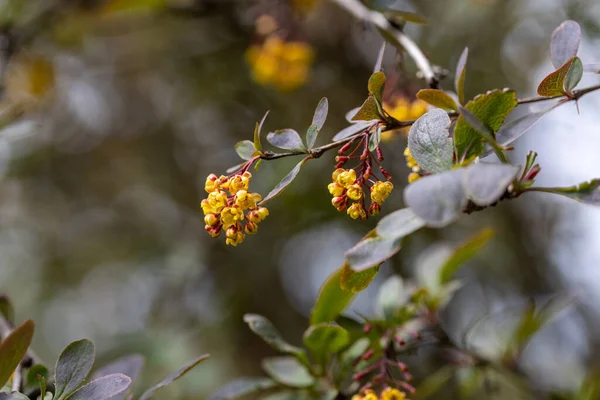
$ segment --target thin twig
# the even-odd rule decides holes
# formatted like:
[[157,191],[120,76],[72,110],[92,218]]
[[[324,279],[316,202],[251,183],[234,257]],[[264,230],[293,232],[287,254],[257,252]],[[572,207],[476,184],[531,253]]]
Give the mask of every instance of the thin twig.
[[430,62],[415,42],[398,27],[391,23],[382,13],[371,10],[358,0],[330,0],[350,13],[356,18],[363,21],[371,23],[384,33],[391,36],[394,40],[414,61],[416,65],[421,72],[429,87],[433,88],[437,88],[439,83],[439,76],[435,72]]

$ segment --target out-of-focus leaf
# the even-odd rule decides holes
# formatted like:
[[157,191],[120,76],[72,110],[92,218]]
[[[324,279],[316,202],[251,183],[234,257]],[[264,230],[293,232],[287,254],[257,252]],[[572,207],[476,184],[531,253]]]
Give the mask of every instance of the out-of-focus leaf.
[[358,122],[345,128],[340,131],[333,137],[333,141],[339,141],[355,134],[370,128],[374,123],[372,122]]
[[369,79],[368,84],[368,91],[370,95],[374,96],[377,101],[381,104],[384,89],[386,80],[386,77],[384,73],[380,71],[373,73]]
[[374,266],[358,272],[353,270],[346,262],[342,268],[342,272],[340,280],[342,290],[353,293],[357,293],[367,288],[368,286],[373,280],[379,271],[379,265]]
[[252,157],[252,155],[256,150],[255,146],[253,142],[249,140],[244,140],[239,142],[235,144],[235,149],[238,155],[244,160],[250,160]]
[[297,356],[305,357],[304,354],[304,350],[300,348],[287,343],[272,323],[266,318],[260,315],[254,314],[244,314],[244,320],[253,332],[264,340],[268,344],[277,351]]
[[370,152],[375,151],[380,142],[382,132],[381,131],[381,126],[377,126],[377,128],[375,132],[370,135],[369,139],[368,148]]
[[[578,63],[574,60],[578,60],[578,57],[572,57],[564,63],[561,67],[544,78],[537,88],[538,95],[545,97],[555,97],[569,94],[565,88],[565,83],[571,67],[575,64],[573,75],[575,75],[582,67],[580,59]],[[574,77],[570,77],[570,84],[572,84]]]
[[226,172],[227,174],[232,173],[239,170],[245,163],[241,163],[227,169]]
[[263,359],[261,364],[266,373],[276,381],[286,386],[302,388],[305,387],[309,387],[315,384],[315,379],[306,368],[294,357],[283,356],[281,357],[273,357]]
[[95,347],[93,342],[87,339],[83,339],[78,341],[73,342],[66,347],[60,355],[55,368],[55,382],[56,388],[55,395],[55,399],[66,398],[78,388],[84,381],[88,375],[93,365],[95,358]]
[[11,393],[0,393],[0,400],[29,400],[29,397],[28,397],[21,393],[15,392]]
[[387,9],[389,10],[384,11],[384,15],[389,19],[399,20],[397,19],[403,20],[409,22],[420,24],[427,24],[428,22],[425,17],[412,12]]
[[313,147],[316,140],[318,134],[322,128],[326,120],[328,112],[328,101],[326,97],[323,97],[318,104],[314,114],[311,126],[307,132],[307,146],[310,150]]
[[406,303],[409,298],[408,294],[404,289],[404,284],[402,279],[399,275],[394,275],[389,278],[386,281],[379,290],[378,297],[378,305],[382,311],[385,318],[389,319],[393,318],[397,310]]
[[[495,90],[477,96],[465,105],[465,109],[474,115],[487,129],[493,133],[497,132],[501,127],[506,117],[517,105],[517,100],[514,90]],[[461,113],[457,120],[454,132],[454,141],[457,153],[457,160],[465,159],[482,154],[484,150],[484,139],[480,133],[466,121],[464,113]]]
[[[97,379],[108,375],[120,373],[130,378],[132,383],[137,379],[144,365],[144,357],[138,354],[134,354],[120,358],[111,363],[104,366],[95,371],[92,375],[92,379]],[[109,398],[112,400],[121,400],[125,398],[126,393],[124,392]]]
[[193,360],[169,376],[153,386],[149,389],[143,393],[139,400],[147,400],[151,398],[157,391],[173,382],[183,376],[200,363],[204,361],[210,357],[207,353]]
[[409,208],[404,208],[387,215],[379,221],[376,230],[378,236],[389,239],[398,239],[406,236],[414,232],[424,226],[425,222],[414,214],[415,213]]
[[345,114],[345,118],[347,122],[351,123],[355,122],[353,120],[353,118],[356,114],[361,108],[362,107],[357,107],[352,109]]
[[519,171],[519,167],[507,164],[482,163],[473,164],[468,167],[463,175],[465,192],[468,199],[479,206],[487,206],[495,202],[504,194],[508,187],[516,178]]
[[304,343],[309,350],[311,351],[318,363],[323,364],[331,354],[335,354],[349,344],[350,336],[348,332],[343,328],[337,325],[333,325],[329,323],[323,323],[315,325],[311,325],[305,332],[303,337]]
[[262,400],[308,400],[312,398],[309,395],[303,391],[293,390],[282,390],[284,391],[279,391],[275,393],[270,394],[265,397],[261,397]]
[[369,339],[365,337],[361,337],[361,338],[355,341],[342,355],[342,364],[349,364],[356,360],[360,356],[370,347],[371,343]]
[[261,377],[247,377],[245,378],[239,378],[232,381],[223,386],[210,396],[208,400],[233,400],[253,393],[270,389],[277,385],[275,381],[269,378]]
[[541,187],[531,188],[531,190],[563,195],[581,202],[594,205],[600,205],[600,179],[593,179],[593,180],[569,187],[555,187],[545,188]]
[[254,132],[253,141],[255,149],[259,151],[262,151],[262,146],[260,136],[263,125],[269,113],[269,111],[267,111],[259,123],[256,124]]
[[369,95],[368,97],[360,108],[355,114],[350,121],[369,121],[381,119],[378,109],[378,105],[376,100],[373,95]]
[[462,185],[464,168],[462,168],[438,174],[427,176],[420,179],[407,186],[404,192],[404,198],[405,202],[413,211],[417,216],[430,226],[435,227],[442,227],[450,223],[456,219],[466,205],[468,200],[466,196]]
[[580,59],[577,57],[574,59],[565,79],[564,88],[566,93],[570,94],[580,81],[583,75],[583,65]]
[[428,398],[443,388],[450,380],[454,375],[454,369],[457,367],[450,365],[448,365],[441,368],[435,372],[429,375],[417,388],[415,392],[415,399],[424,399]]
[[378,55],[377,60],[374,67],[373,73],[377,72],[382,71],[382,65],[386,47],[386,41],[384,40],[380,48]]
[[267,195],[259,204],[263,204],[280,194],[296,177],[300,171],[300,169],[304,163],[309,159],[305,158],[299,162],[280,182],[276,187],[272,190]]
[[411,126],[408,137],[408,145],[410,153],[421,168],[430,173],[439,173],[452,169],[453,163],[453,155],[454,151],[452,141],[448,131],[451,121],[446,112],[440,109],[433,109],[422,116]]
[[433,106],[446,110],[450,110],[457,111],[458,107],[453,98],[442,90],[434,89],[421,89],[416,95],[417,98],[424,101]]
[[320,290],[319,294],[314,307],[311,313],[310,323],[313,325],[334,320],[339,316],[352,300],[355,294],[351,292],[344,291],[341,287],[342,268],[334,272],[324,283]]
[[581,29],[578,23],[568,19],[555,29],[552,35],[550,50],[550,57],[555,69],[559,68],[568,60],[577,55],[578,50],[581,38]]
[[468,46],[463,51],[461,55],[457,64],[455,75],[455,88],[460,104],[464,104],[464,88],[466,73],[466,65],[468,57]]
[[272,145],[278,148],[288,150],[297,151],[301,151],[305,150],[305,147],[300,136],[295,130],[291,129],[282,129],[267,134],[267,141]]
[[378,265],[390,258],[400,250],[400,239],[392,239],[376,237],[362,240],[346,253],[346,257],[347,263],[352,270],[356,272],[359,272]]
[[4,386],[9,380],[12,374],[18,366],[25,355],[31,343],[35,328],[35,323],[31,320],[27,320],[22,324],[15,328],[0,344],[0,388]]
[[10,300],[7,295],[0,295],[0,312],[9,323],[14,324],[14,309]]
[[119,373],[115,374],[111,374],[95,380],[83,386],[73,393],[69,398],[71,400],[106,400],[125,391],[131,383],[131,379],[125,375]]
[[494,235],[494,231],[492,229],[486,228],[471,238],[459,247],[455,249],[450,256],[441,267],[439,271],[439,280],[442,285],[448,283],[463,264],[477,254],[487,243]]
[[25,386],[28,388],[34,388],[39,386],[39,381],[38,376],[43,377],[46,381],[49,376],[49,371],[45,366],[40,364],[36,364],[27,370],[27,373],[25,379]]

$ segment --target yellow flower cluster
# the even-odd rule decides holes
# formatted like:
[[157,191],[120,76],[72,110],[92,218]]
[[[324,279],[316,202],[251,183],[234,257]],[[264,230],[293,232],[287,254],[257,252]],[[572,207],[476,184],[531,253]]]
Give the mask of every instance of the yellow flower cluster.
[[[236,246],[244,241],[246,234],[255,234],[258,229],[258,223],[264,220],[269,214],[268,209],[257,205],[263,198],[257,193],[248,192],[251,176],[251,172],[246,172],[228,177],[211,174],[206,178],[205,189],[209,196],[201,201],[201,206],[204,213],[205,230],[213,237],[218,237],[223,229],[225,230],[226,244]],[[245,227],[241,227],[244,220],[245,220]]]
[[[358,183],[356,171],[353,169],[347,169],[337,168],[332,175],[332,183],[328,184],[328,189],[332,197],[332,205],[340,212],[346,211],[349,216],[354,219],[364,219],[368,216],[364,207],[364,194],[362,186]],[[393,184],[387,180],[386,182],[378,181],[373,184],[370,190],[371,205],[369,209],[369,215],[375,215],[379,214],[381,204],[387,199],[393,188]],[[349,206],[352,201],[354,203]]]
[[420,167],[412,155],[411,154],[408,145],[405,149],[403,154],[404,154],[406,161],[407,166],[413,171],[408,175],[408,182],[411,183],[415,181],[421,177],[420,172],[421,172],[421,168]]
[[318,0],[292,0],[293,5],[302,12],[309,12],[314,7]]
[[262,45],[256,45],[252,46],[247,50],[246,59],[252,70],[253,79],[260,85],[271,85],[276,87],[283,91],[292,91],[303,85],[308,80],[310,70],[314,57],[314,52],[312,48],[308,43],[296,41],[285,41],[280,37],[276,35],[269,35]]
[[[416,120],[427,112],[427,103],[418,99],[412,102],[403,97],[399,97],[392,104],[388,103],[384,103],[384,108],[391,116],[400,121]],[[383,132],[381,139],[386,142],[391,140],[397,132],[408,133],[409,129],[410,128],[406,127],[396,131],[392,130]]]
[[382,394],[378,397],[373,390],[366,390],[363,394],[358,394],[353,396],[351,400],[407,400],[406,395],[398,389],[392,388],[386,388],[380,393]]

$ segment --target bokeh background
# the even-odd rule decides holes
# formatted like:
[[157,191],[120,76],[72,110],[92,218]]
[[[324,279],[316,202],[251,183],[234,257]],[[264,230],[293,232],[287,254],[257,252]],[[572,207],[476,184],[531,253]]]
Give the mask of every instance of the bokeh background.
[[[318,143],[323,144],[347,124],[343,114],[361,104],[381,41],[376,31],[356,21],[327,0],[231,0],[195,1],[137,0],[53,1],[0,0],[0,33],[16,31],[19,44],[5,69],[0,140],[0,289],[13,299],[19,320],[33,318],[38,324],[33,348],[50,364],[68,342],[87,336],[96,343],[101,363],[134,351],[148,357],[140,387],[146,387],[195,356],[209,351],[213,358],[160,394],[162,399],[201,399],[233,377],[260,374],[260,358],[274,352],[248,330],[241,317],[248,312],[263,314],[276,324],[291,343],[299,344],[321,282],[343,262],[343,253],[376,224],[377,218],[356,222],[332,208],[326,187],[334,164],[332,152],[306,164],[298,178],[282,195],[270,203],[270,217],[260,225],[260,232],[235,249],[206,235],[200,205],[206,175],[223,172],[239,161],[232,146],[238,141],[251,138],[255,123],[270,109],[264,132],[287,127],[305,132],[319,98],[328,96],[331,111]],[[531,298],[566,297],[576,300],[536,337],[527,348],[522,367],[544,388],[574,389],[587,372],[596,368],[600,347],[600,210],[548,195],[532,194],[464,218],[444,230],[423,230],[406,239],[403,250],[383,267],[376,281],[358,297],[347,315],[372,314],[378,285],[393,271],[408,277],[435,258],[443,246],[455,246],[481,228],[492,227],[497,237],[461,272],[465,284],[447,310],[445,321],[453,336],[488,355],[500,346],[505,328]],[[600,2],[593,0],[424,0],[384,2],[380,4],[417,12],[431,21],[426,25],[407,24],[406,29],[432,61],[451,72],[441,87],[452,90],[453,69],[465,45],[470,49],[466,88],[469,96],[495,88],[512,87],[523,97],[534,94],[538,82],[552,70],[548,55],[550,32],[566,18],[578,20],[584,31],[580,55],[584,62],[600,62]],[[511,158],[521,164],[529,149],[537,150],[542,168],[538,183],[551,186],[570,185],[600,176],[600,92],[579,101],[554,110],[517,143]],[[313,54],[291,88],[259,79],[248,50],[261,45],[272,20],[285,41],[303,42]],[[388,50],[384,66],[391,82],[388,101],[402,97],[411,101],[422,84],[411,61]],[[397,188],[383,208],[383,215],[403,206],[401,192],[409,172],[402,155],[406,142],[400,134],[385,143],[386,162]],[[254,175],[252,189],[264,195],[299,161],[288,158],[266,163]],[[501,398],[519,398],[501,384],[493,394]],[[600,76],[586,75],[581,85],[597,84]],[[418,365],[418,353],[408,360]]]

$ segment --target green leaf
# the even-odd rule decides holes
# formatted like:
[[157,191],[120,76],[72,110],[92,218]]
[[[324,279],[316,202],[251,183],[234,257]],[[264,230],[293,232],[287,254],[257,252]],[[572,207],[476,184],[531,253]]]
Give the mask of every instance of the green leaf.
[[428,376],[428,377],[423,380],[416,390],[416,395],[415,399],[419,400],[428,398],[439,391],[444,388],[454,375],[454,370],[456,367],[452,365],[447,365],[442,367]]
[[404,202],[411,208],[415,214],[424,221],[428,225],[434,227],[443,227],[454,221],[460,214],[463,209],[467,204],[468,200],[465,194],[462,183],[465,168],[461,168],[450,171],[424,177],[408,185],[404,191]]
[[15,320],[14,309],[10,300],[7,295],[0,295],[0,312],[4,317],[10,324],[14,325]]
[[260,122],[256,124],[254,132],[254,141],[253,141],[255,149],[258,151],[262,151],[262,146],[260,136],[263,125],[269,113],[269,111],[267,111]]
[[464,88],[466,73],[466,65],[468,57],[468,46],[463,51],[461,55],[457,64],[455,76],[455,87],[456,91],[460,104],[464,104]]
[[93,342],[87,339],[83,339],[71,343],[63,350],[57,362],[55,370],[55,386],[56,384],[55,398],[58,399],[66,398],[76,390],[84,381],[88,375],[93,365],[95,358],[95,347]]
[[[95,371],[92,376],[92,379],[97,379],[109,375],[119,373],[129,377],[133,384],[139,375],[143,367],[144,361],[144,357],[138,354],[134,354],[120,358],[111,363],[104,366]],[[121,394],[111,397],[111,400],[121,400],[125,398],[126,392],[121,393]]]
[[404,289],[404,284],[402,278],[397,275],[391,275],[381,287],[378,294],[378,304],[383,313],[384,319],[389,320],[395,316],[397,310],[404,305],[405,305],[409,298],[408,294]]
[[180,369],[158,383],[153,386],[149,389],[143,393],[139,400],[147,400],[151,398],[153,394],[162,388],[170,384],[176,380],[183,376],[197,365],[202,362],[209,358],[209,354],[205,354],[193,360]]
[[571,94],[573,90],[579,83],[583,75],[583,65],[580,59],[576,57],[573,62],[569,70],[565,79],[564,89],[567,94]]
[[40,364],[36,364],[27,370],[27,373],[25,379],[25,386],[28,388],[35,388],[39,386],[40,381],[39,376],[47,380],[49,376],[49,371],[45,366]]
[[379,125],[374,133],[371,134],[369,138],[368,148],[371,152],[376,150],[376,149],[379,145],[381,137],[382,132],[381,131],[381,126]]
[[69,400],[106,400],[125,391],[131,383],[131,379],[126,375],[118,373],[119,374],[111,374],[95,380],[83,386],[73,393],[69,398]]
[[452,97],[443,91],[436,89],[422,89],[417,92],[416,97],[421,100],[426,102],[431,105],[445,110],[451,110],[456,111],[458,110],[458,106]]
[[581,38],[581,29],[578,23],[571,20],[567,20],[554,30],[551,41],[550,50],[550,58],[556,70],[577,54]]
[[373,122],[358,122],[345,128],[340,131],[333,137],[333,141],[336,142],[351,136],[359,132],[367,130],[373,125]]
[[296,356],[300,356],[305,357],[303,349],[292,345],[286,342],[272,323],[266,318],[260,315],[254,314],[244,314],[244,322],[246,322],[251,330],[273,348],[278,351]]
[[499,200],[516,178],[519,171],[519,167],[507,164],[496,164],[480,162],[469,166],[463,175],[465,192],[468,199],[479,206],[487,206],[492,204]]
[[18,366],[26,354],[31,342],[35,328],[35,323],[31,320],[27,320],[22,324],[15,328],[0,344],[0,388],[4,386],[9,380],[12,374]]
[[359,272],[378,265],[390,258],[400,250],[400,239],[394,239],[384,238],[378,237],[363,239],[346,253],[346,259],[349,266],[354,272]]
[[235,149],[238,155],[244,160],[250,160],[252,157],[252,155],[256,150],[255,146],[253,142],[249,140],[244,140],[239,142],[235,144]]
[[430,173],[439,173],[452,169],[453,163],[454,150],[452,140],[449,136],[449,129],[451,121],[446,112],[440,109],[433,109],[422,116],[411,126],[408,137],[408,145],[410,153],[421,168]]
[[16,392],[12,392],[14,393],[0,393],[0,400],[29,400],[29,397],[25,396],[26,395]]
[[338,317],[351,302],[355,294],[353,293],[342,290],[341,285],[342,268],[334,272],[324,283],[320,290],[319,294],[314,307],[311,313],[310,321],[311,325],[332,321]]
[[209,397],[208,400],[232,400],[254,393],[270,389],[276,386],[276,382],[270,378],[258,377],[248,377],[246,378],[239,378],[232,381],[223,386]]
[[[565,95],[570,95],[570,91],[566,90],[567,75],[572,74],[569,78],[569,84],[572,85],[580,70],[582,72],[583,67],[578,57],[573,57],[568,60],[559,68],[544,78],[537,88],[537,92],[540,96],[549,97],[557,97]],[[574,72],[569,72],[573,66]]]
[[281,357],[273,357],[263,359],[261,364],[266,373],[276,381],[286,386],[300,388],[313,386],[315,383],[315,379],[304,366],[294,357],[283,356]]
[[318,134],[317,125],[313,124],[308,128],[306,136],[307,144],[307,149],[312,149],[316,140]]
[[314,145],[318,134],[322,128],[326,120],[328,112],[328,101],[326,97],[323,97],[318,104],[313,117],[312,123],[307,132],[307,146],[310,150]]
[[559,194],[573,199],[587,204],[600,205],[600,179],[593,179],[591,181],[568,187],[549,187],[551,188],[540,187],[530,188],[534,191],[540,191],[550,193]]
[[278,148],[287,150],[296,151],[304,151],[305,147],[299,134],[295,130],[291,129],[282,129],[274,132],[268,133],[267,137],[267,141],[272,145]]
[[380,120],[381,118],[378,107],[377,101],[373,95],[369,95],[363,104],[359,109],[354,115],[350,121],[365,121]]
[[372,342],[366,337],[362,337],[357,340],[343,353],[342,358],[342,364],[351,364],[369,348]]
[[261,205],[272,199],[280,194],[296,177],[300,171],[300,169],[304,163],[309,159],[305,158],[299,162],[280,182],[276,187],[272,190],[267,195],[259,204]]
[[381,71],[382,71],[382,65],[386,47],[386,41],[384,40],[380,48],[378,55],[377,60],[374,67],[374,73]]
[[381,104],[386,81],[386,77],[384,73],[379,71],[372,74],[369,79],[368,84],[368,91],[370,95],[371,95]]
[[305,332],[303,336],[304,343],[309,350],[310,350],[319,364],[324,365],[329,356],[337,353],[349,344],[350,336],[348,332],[343,328],[337,325],[333,325],[329,323],[323,323],[315,325],[311,325]]
[[425,225],[425,222],[415,215],[415,213],[409,208],[404,208],[387,215],[378,222],[376,229],[377,235],[385,239],[398,239],[406,236],[416,231]]
[[[506,117],[517,105],[517,100],[514,90],[496,90],[477,96],[466,104],[465,108],[471,113],[490,131],[494,133],[500,129]],[[454,141],[456,148],[458,160],[465,159],[482,154],[484,150],[483,144],[484,140],[480,133],[465,120],[465,116],[462,113],[457,120],[454,135]]]
[[366,289],[373,280],[379,271],[379,265],[374,266],[360,271],[356,271],[351,268],[347,262],[342,268],[340,280],[342,290],[354,294]]
[[459,269],[462,265],[478,253],[494,235],[494,231],[492,229],[486,228],[471,238],[462,245],[454,250],[450,257],[444,262],[439,271],[439,280],[441,284],[445,284],[449,282],[453,276]]

